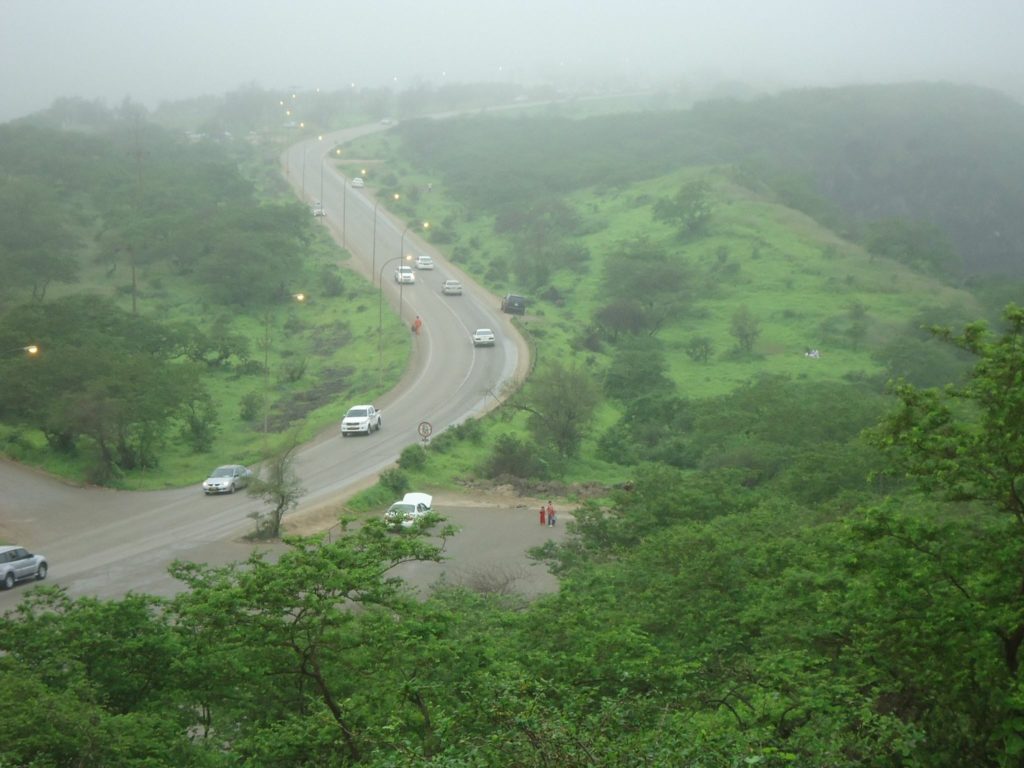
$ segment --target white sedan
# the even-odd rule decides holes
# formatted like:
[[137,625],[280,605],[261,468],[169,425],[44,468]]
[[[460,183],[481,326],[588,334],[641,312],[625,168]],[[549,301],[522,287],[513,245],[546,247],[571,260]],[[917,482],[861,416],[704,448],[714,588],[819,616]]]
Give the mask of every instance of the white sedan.
[[495,346],[495,333],[490,329],[486,328],[476,329],[472,336],[473,345],[476,347],[485,346]]

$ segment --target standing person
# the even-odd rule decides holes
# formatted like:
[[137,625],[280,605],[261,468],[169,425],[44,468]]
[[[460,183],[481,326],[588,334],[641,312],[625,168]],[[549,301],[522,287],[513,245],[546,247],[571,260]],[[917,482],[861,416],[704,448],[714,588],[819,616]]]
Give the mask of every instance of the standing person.
[[540,521],[540,525],[545,525],[546,521],[546,510],[543,504],[540,507],[539,515]]
[[547,504],[546,510],[547,518],[547,525],[552,528],[555,524],[556,518],[556,513],[551,501],[549,500]]

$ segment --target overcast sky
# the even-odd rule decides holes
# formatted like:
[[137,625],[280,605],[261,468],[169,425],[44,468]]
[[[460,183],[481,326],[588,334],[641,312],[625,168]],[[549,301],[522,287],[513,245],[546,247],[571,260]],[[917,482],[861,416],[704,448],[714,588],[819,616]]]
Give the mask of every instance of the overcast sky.
[[739,79],[761,86],[815,85],[906,80],[944,80],[985,84],[1022,94],[1024,79],[1024,0],[361,0],[0,0],[0,122],[47,107],[59,96],[76,96],[116,105],[127,96],[154,109],[161,101],[228,92],[250,82],[266,88],[339,89],[350,84],[404,88],[419,82],[471,82],[509,80],[525,82],[651,84],[685,81],[699,87],[712,80]]

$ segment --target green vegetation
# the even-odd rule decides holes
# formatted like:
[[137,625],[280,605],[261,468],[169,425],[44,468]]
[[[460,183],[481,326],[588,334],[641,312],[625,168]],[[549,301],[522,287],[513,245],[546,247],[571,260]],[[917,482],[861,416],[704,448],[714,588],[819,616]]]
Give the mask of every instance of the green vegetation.
[[[29,125],[0,126],[0,161],[9,172],[0,183],[0,197],[8,201],[0,222],[0,269],[9,277],[0,288],[0,415],[6,425],[0,434],[5,454],[80,479],[134,489],[192,483],[213,465],[227,461],[250,463],[267,454],[267,438],[296,427],[304,439],[335,421],[345,399],[367,399],[387,388],[402,373],[408,349],[407,334],[394,318],[387,319],[382,373],[350,362],[377,356],[377,294],[357,276],[341,268],[345,257],[299,205],[269,191],[261,195],[242,177],[224,148],[212,142],[190,143],[129,115],[104,114],[75,134]],[[40,347],[37,356],[12,354],[30,343]]]
[[[535,373],[491,418],[464,422],[403,455],[351,508],[371,512],[407,489],[482,479],[566,483],[581,501],[565,542],[532,553],[561,579],[559,591],[528,604],[500,589],[439,587],[417,600],[392,577],[404,563],[437,560],[451,531],[430,520],[389,535],[376,514],[332,540],[298,539],[281,559],[214,568],[179,562],[173,572],[190,589],[169,602],[139,595],[113,602],[70,600],[55,587],[34,590],[0,625],[0,679],[16,697],[0,697],[0,759],[11,763],[176,766],[703,766],[1021,766],[1020,652],[1024,636],[1021,614],[1024,310],[991,304],[1007,292],[989,284],[977,295],[951,283],[951,243],[968,256],[969,228],[939,233],[927,208],[898,221],[888,205],[865,217],[860,195],[873,186],[880,202],[911,191],[871,170],[920,166],[934,208],[986,199],[997,212],[1021,198],[1021,183],[989,165],[1006,147],[959,133],[948,163],[934,160],[935,137],[907,145],[908,126],[947,128],[936,113],[1004,116],[999,130],[1015,136],[1017,109],[989,94],[928,86],[807,92],[749,104],[714,104],[683,114],[569,118],[525,117],[413,122],[352,148],[349,156],[370,159],[408,218],[443,222],[431,235],[453,260],[499,293],[512,289],[531,298],[521,327],[536,351]],[[202,386],[239,361],[239,342],[192,359],[172,356],[180,337],[124,320],[133,291],[96,303],[60,295],[77,275],[56,263],[46,287],[22,278],[14,320],[44,303],[54,324],[65,314],[107,324],[123,357],[143,346],[159,365],[200,369],[147,405],[148,424],[176,418],[193,448],[210,437],[179,413],[203,413]],[[267,307],[300,319],[310,307],[289,302],[290,287],[255,304],[249,338]],[[5,405],[39,359],[16,356],[4,361]],[[942,186],[974,155],[985,158],[975,186]],[[825,199],[807,179],[837,180],[840,170],[860,182]],[[143,457],[147,430],[133,430],[124,445]],[[258,419],[260,408],[239,386],[237,403]],[[29,248],[12,240],[0,253],[16,262]],[[20,702],[27,699],[48,707],[45,722]],[[1015,210],[999,219],[1007,234],[1019,224]],[[5,348],[26,343],[2,324]],[[168,271],[160,278],[186,287],[189,277]],[[288,491],[287,452],[281,457],[281,490]],[[74,432],[76,439],[98,445],[100,433]],[[156,298],[141,292],[139,314]],[[68,245],[86,228],[69,226]]]

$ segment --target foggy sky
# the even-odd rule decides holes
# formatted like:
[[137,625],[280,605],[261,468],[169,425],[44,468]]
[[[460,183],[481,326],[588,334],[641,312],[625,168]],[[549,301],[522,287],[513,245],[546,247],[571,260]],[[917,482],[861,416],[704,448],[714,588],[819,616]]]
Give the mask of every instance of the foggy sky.
[[606,84],[626,88],[684,82],[696,85],[717,80],[741,80],[764,88],[910,80],[944,80],[993,86],[1020,96],[1024,91],[1024,0],[519,0],[62,0],[0,0],[0,122],[45,108],[60,96],[99,99],[113,107],[127,97],[152,109],[161,102],[228,92],[250,83],[269,89],[336,90],[353,85],[405,88],[420,83],[511,81],[581,87]]

